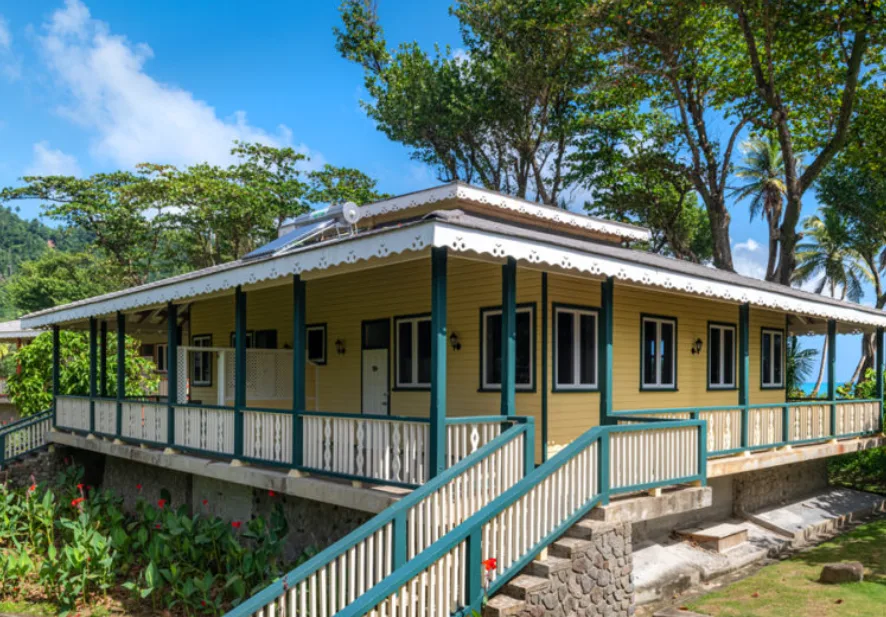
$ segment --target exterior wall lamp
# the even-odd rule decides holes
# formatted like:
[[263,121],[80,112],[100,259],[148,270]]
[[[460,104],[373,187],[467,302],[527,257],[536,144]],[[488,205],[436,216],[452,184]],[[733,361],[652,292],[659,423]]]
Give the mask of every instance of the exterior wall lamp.
[[703,341],[698,337],[695,341],[691,350],[691,353],[694,355],[700,354],[702,350],[703,345]]
[[451,346],[454,351],[457,351],[461,349],[461,344],[457,333],[453,332],[449,337],[449,341]]
[[345,341],[341,339],[337,339],[335,342],[336,351],[338,355],[344,355],[346,352],[346,348]]

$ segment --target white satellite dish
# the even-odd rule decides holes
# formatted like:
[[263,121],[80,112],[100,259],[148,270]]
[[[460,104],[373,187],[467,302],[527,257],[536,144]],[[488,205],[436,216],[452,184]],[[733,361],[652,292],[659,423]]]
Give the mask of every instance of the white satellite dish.
[[345,221],[352,225],[357,223],[361,219],[361,214],[358,206],[352,202],[347,202],[341,206],[341,215]]

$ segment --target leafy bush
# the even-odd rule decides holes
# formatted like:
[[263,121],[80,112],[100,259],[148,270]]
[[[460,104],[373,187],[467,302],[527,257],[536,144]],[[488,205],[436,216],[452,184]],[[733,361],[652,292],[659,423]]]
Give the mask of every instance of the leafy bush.
[[139,498],[134,515],[123,512],[122,499],[110,492],[84,486],[80,480],[83,471],[74,468],[62,476],[54,487],[33,485],[25,490],[9,490],[0,484],[0,600],[44,600],[56,603],[63,615],[110,596],[139,605],[149,605],[152,614],[167,610],[180,615],[219,615],[262,588],[281,573],[282,546],[288,530],[281,506],[277,503],[268,521],[259,517],[247,522],[227,523],[220,518],[189,513],[184,505],[174,508],[166,498],[153,505]]
[[[42,412],[52,405],[52,333],[46,332],[36,337],[32,343],[17,350],[11,357],[22,369],[9,375],[8,386],[10,398],[24,417]],[[87,395],[89,391],[89,350],[88,333],[60,331],[60,390],[62,394]],[[158,385],[158,378],[155,374],[156,367],[150,359],[140,357],[139,342],[131,337],[126,337],[125,369],[126,373],[126,397],[143,396],[155,392]],[[116,396],[116,337],[109,337],[107,355],[109,396]]]

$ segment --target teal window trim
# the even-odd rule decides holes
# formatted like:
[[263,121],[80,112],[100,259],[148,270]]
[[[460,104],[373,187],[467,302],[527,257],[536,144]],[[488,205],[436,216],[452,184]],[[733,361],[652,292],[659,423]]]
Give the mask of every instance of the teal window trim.
[[[530,384],[516,384],[516,393],[536,393],[537,378],[536,374],[537,360],[537,339],[536,302],[528,303],[517,303],[516,308],[516,314],[529,311],[530,317]],[[479,383],[478,392],[501,392],[501,384],[486,383],[484,371],[486,355],[486,315],[501,314],[502,309],[501,305],[493,306],[480,308],[480,326]]]
[[[784,390],[786,381],[785,378],[785,370],[786,362],[785,351],[786,333],[785,329],[762,326],[760,332],[760,373],[761,377],[760,390]],[[772,374],[774,374],[774,367],[770,361],[770,379],[768,382],[765,374],[764,357],[764,339],[766,334],[778,334],[781,338],[781,381],[776,383],[772,379]],[[775,349],[774,338],[770,342],[770,356],[774,353]]]
[[[640,379],[639,390],[645,392],[665,392],[678,391],[678,323],[677,318],[670,316],[641,313],[640,318],[640,354],[639,358],[640,364]],[[644,360],[645,348],[645,324],[648,320],[658,323],[656,343],[660,342],[661,332],[660,324],[665,322],[673,324],[672,360],[673,370],[673,382],[668,384],[645,384],[645,364]],[[658,373],[660,371],[660,363],[656,363]]]
[[[203,352],[193,351],[193,353],[196,359],[197,354],[204,356],[204,361],[208,377],[207,381],[198,381],[196,378],[196,361],[191,361],[189,370],[191,381],[191,387],[213,387],[213,371],[212,352]],[[196,334],[191,336],[191,347],[212,347],[212,334]],[[205,344],[197,341],[205,341]]]
[[[433,336],[431,329],[431,313],[422,313],[418,314],[402,315],[393,317],[394,325],[394,357],[393,362],[394,370],[393,391],[430,391],[431,387],[430,380],[426,383],[417,381],[419,360],[418,352],[419,348],[418,327],[419,322],[427,322],[429,334]],[[410,323],[412,332],[412,344],[411,373],[414,381],[408,382],[400,382],[400,327],[401,323]],[[428,340],[428,350],[432,341]]]
[[[324,321],[323,323],[306,324],[305,329],[305,353],[308,361],[315,365],[326,366],[328,359],[328,334],[327,325]],[[322,354],[319,356],[311,356],[309,342],[310,332],[322,331]]]
[[[599,338],[600,307],[553,302],[552,307],[552,349],[553,367],[552,392],[561,393],[590,393],[599,391],[600,377]],[[559,350],[558,317],[560,313],[568,313],[573,315],[573,354],[574,360],[573,373],[576,383],[571,384],[559,384]],[[576,326],[577,318],[583,315],[593,316],[594,322],[593,329],[594,341],[592,349],[595,369],[594,374],[594,382],[589,384],[577,383],[578,376],[581,370],[577,343],[580,339],[580,331]]]
[[[726,322],[708,321],[707,326],[707,389],[710,391],[734,391],[738,389],[737,369],[738,357],[738,329],[735,323]],[[725,363],[725,356],[723,352],[725,337],[723,333],[726,330],[732,330],[732,354],[733,358],[731,379],[731,383],[713,384],[711,380],[712,376],[711,365],[712,360],[711,356],[713,332],[711,332],[715,329],[719,330],[720,344],[720,349],[721,353],[719,358],[721,377],[723,374],[723,366]]]

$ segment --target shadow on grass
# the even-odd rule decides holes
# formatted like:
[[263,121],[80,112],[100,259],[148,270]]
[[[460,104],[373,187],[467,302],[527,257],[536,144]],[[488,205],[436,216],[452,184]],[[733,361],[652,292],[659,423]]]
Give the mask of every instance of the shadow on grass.
[[886,585],[886,519],[864,525],[848,533],[808,551],[796,555],[793,559],[810,566],[821,566],[827,563],[850,561],[859,561],[866,567],[866,580]]

